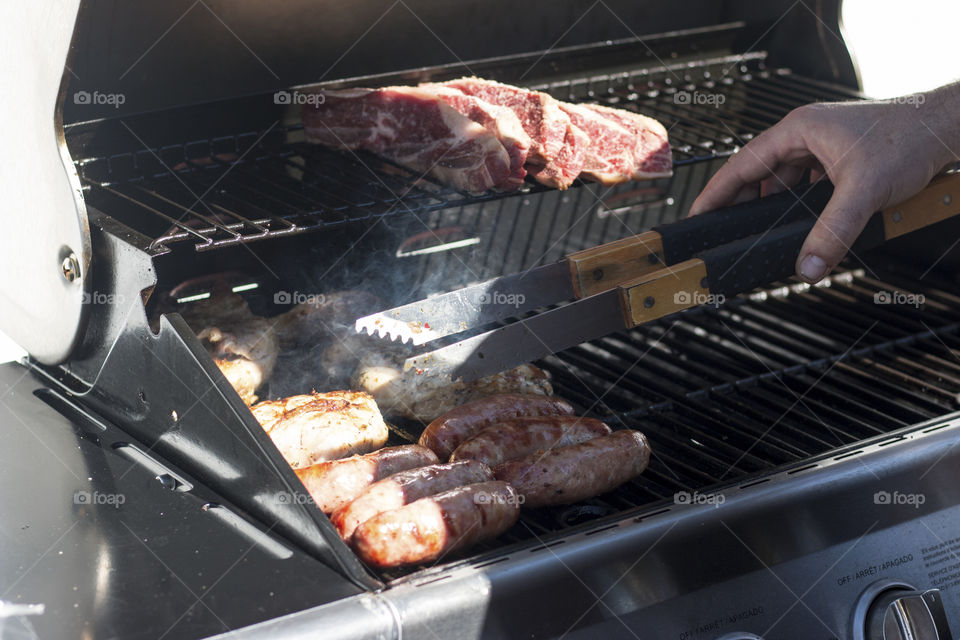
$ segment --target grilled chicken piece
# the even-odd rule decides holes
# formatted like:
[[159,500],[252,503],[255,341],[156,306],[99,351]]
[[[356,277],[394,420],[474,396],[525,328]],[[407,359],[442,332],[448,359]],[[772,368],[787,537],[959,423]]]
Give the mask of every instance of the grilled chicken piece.
[[276,400],[263,401],[258,403],[251,407],[251,411],[265,431],[269,432],[273,426],[285,413],[290,412],[298,407],[313,401],[316,396],[313,394],[302,394]]
[[419,376],[411,372],[404,374],[402,370],[406,352],[405,348],[392,344],[386,350],[374,352],[368,349],[361,357],[360,364],[353,377],[351,386],[365,391],[371,394],[385,413],[428,423],[458,406],[477,399],[493,395],[507,393],[552,395],[553,390],[546,373],[537,367],[527,364],[471,382],[442,380],[429,376]]
[[288,463],[296,469],[357,454],[365,454],[382,447],[388,439],[388,430],[375,400],[368,393],[352,391],[333,391],[325,393],[314,393],[258,404],[251,409]]
[[244,402],[249,405],[257,401],[256,391],[270,376],[275,366],[279,349],[272,321],[253,314],[242,297],[228,290],[224,291],[215,289],[207,299],[182,305],[177,309],[202,342],[205,348]]

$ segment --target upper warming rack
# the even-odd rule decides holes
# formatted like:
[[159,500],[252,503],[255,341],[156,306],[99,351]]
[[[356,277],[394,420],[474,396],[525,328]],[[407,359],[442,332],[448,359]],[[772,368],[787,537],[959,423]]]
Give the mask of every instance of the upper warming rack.
[[[304,142],[301,126],[276,124],[266,130],[196,140],[160,148],[143,147],[137,150],[77,161],[88,203],[148,237],[151,252],[162,253],[175,247],[192,246],[199,251],[404,212],[421,213],[489,201],[512,195],[490,192],[478,196],[453,190],[367,153],[337,152]],[[784,69],[768,68],[762,52],[552,82],[534,87],[569,101],[596,101],[654,116],[667,127],[677,167],[732,154],[754,135],[773,124],[793,108],[813,101],[847,99],[857,95],[848,89],[800,77]],[[522,191],[530,195],[546,188],[529,181]]]

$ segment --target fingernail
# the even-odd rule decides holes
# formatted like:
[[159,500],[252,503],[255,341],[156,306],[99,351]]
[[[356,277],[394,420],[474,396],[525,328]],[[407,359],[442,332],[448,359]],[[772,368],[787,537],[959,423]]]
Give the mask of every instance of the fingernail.
[[811,283],[817,282],[825,276],[827,269],[826,263],[816,255],[810,254],[803,259],[800,266],[800,273],[801,277]]

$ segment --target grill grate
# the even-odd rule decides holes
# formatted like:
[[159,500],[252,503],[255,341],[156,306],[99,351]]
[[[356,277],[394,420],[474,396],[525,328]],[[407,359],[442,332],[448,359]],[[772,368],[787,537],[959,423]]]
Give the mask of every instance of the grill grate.
[[[503,551],[503,545],[555,536],[567,527],[638,512],[672,500],[678,492],[708,493],[720,485],[751,483],[763,475],[865,440],[960,410],[960,323],[956,320],[960,302],[952,284],[897,264],[900,275],[885,272],[882,279],[862,268],[834,276],[823,286],[791,285],[733,300],[718,308],[701,307],[556,354],[537,364],[551,373],[556,393],[616,428],[638,429],[647,435],[654,453],[649,468],[637,479],[608,494],[571,506],[524,511],[518,524],[502,537],[470,552]],[[885,293],[901,304],[876,304]]]
[[[402,213],[422,214],[443,209],[472,206],[495,200],[508,203],[510,194],[488,193],[476,196],[452,190],[367,153],[336,152],[305,143],[299,129],[275,127],[266,131],[80,161],[78,165],[89,203],[152,239],[150,249],[159,254],[182,244],[204,250]],[[802,78],[781,69],[767,69],[762,52],[554,83],[539,88],[570,101],[596,101],[638,111],[659,118],[669,130],[678,167],[729,155],[743,143],[800,104],[827,99],[848,99],[856,95],[848,90]],[[531,182],[523,187],[527,196],[549,190]]]

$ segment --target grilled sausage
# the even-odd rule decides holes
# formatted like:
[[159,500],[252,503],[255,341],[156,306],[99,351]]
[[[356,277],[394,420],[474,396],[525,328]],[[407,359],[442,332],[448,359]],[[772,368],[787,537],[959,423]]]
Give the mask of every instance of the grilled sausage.
[[353,546],[362,560],[376,567],[390,567],[423,563],[435,560],[449,552],[467,547],[481,540],[495,537],[513,526],[519,515],[519,498],[515,489],[506,483],[493,481],[467,485],[416,501],[402,508],[385,512],[368,520],[359,527],[353,537]]
[[401,471],[437,463],[438,459],[432,451],[417,444],[383,448],[372,453],[326,462],[295,470],[297,475],[319,508],[328,514],[352,501],[373,483]]
[[349,541],[357,527],[367,520],[385,511],[400,508],[419,499],[449,490],[459,486],[493,480],[492,472],[487,466],[475,461],[463,461],[455,463],[436,464],[400,472],[373,484],[352,502],[333,513],[331,520],[344,540]]
[[561,399],[547,396],[515,394],[500,394],[466,403],[446,413],[430,423],[424,431],[419,440],[419,444],[433,450],[441,460],[446,460],[461,443],[475,435],[485,428],[503,420],[524,416],[569,415],[573,414],[573,406]]
[[523,458],[538,451],[579,444],[588,440],[610,434],[611,430],[606,424],[597,419],[573,416],[548,416],[544,417],[521,417],[499,422],[458,446],[450,457],[450,461],[473,459],[494,467],[508,460]]
[[537,507],[572,503],[607,492],[640,474],[649,463],[650,449],[645,436],[638,431],[622,430],[607,436],[593,439],[577,445],[553,449],[544,453],[536,453],[519,460],[509,461],[497,466],[494,471],[496,478],[514,486],[522,497],[524,506]]

